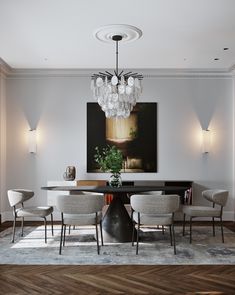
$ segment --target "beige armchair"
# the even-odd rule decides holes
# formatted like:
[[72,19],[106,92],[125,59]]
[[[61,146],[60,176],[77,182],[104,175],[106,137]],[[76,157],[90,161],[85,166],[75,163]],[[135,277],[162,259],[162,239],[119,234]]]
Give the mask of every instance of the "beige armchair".
[[183,220],[183,237],[185,234],[185,222],[186,216],[189,216],[190,220],[190,243],[192,243],[192,219],[196,217],[207,217],[212,218],[213,234],[214,237],[215,235],[215,226],[214,219],[219,217],[220,221],[221,231],[222,237],[222,241],[224,244],[223,223],[222,217],[223,213],[223,208],[226,204],[228,196],[228,192],[229,191],[225,190],[213,189],[215,190],[206,190],[202,192],[202,196],[207,200],[212,203],[212,207],[206,206],[183,206],[182,210],[184,215]]
[[65,242],[66,226],[77,225],[77,226],[90,225],[95,225],[96,231],[97,251],[98,255],[100,252],[98,230],[98,225],[100,225],[101,239],[102,247],[103,245],[102,222],[102,209],[104,205],[104,196],[100,194],[83,194],[79,195],[60,195],[56,197],[56,205],[57,209],[61,212],[61,232],[59,254],[61,254],[62,250],[62,245],[64,246]]
[[179,208],[179,203],[180,199],[178,195],[140,195],[131,195],[131,206],[133,210],[133,222],[134,220],[133,226],[132,245],[134,245],[134,232],[137,223],[137,236],[136,251],[136,255],[138,255],[139,233],[141,225],[157,226],[160,225],[165,226],[169,226],[170,230],[171,246],[174,245],[174,254],[176,254],[175,236],[174,227],[174,214]]
[[48,206],[32,207],[24,207],[24,202],[31,199],[34,195],[34,192],[30,190],[20,189],[11,189],[13,190],[8,190],[8,199],[11,207],[13,207],[13,228],[12,243],[14,243],[15,235],[16,218],[21,218],[21,236],[23,236],[23,232],[24,220],[25,217],[39,217],[44,219],[45,231],[45,243],[47,243],[47,222],[46,217],[51,214],[51,222],[52,236],[53,234],[53,207]]

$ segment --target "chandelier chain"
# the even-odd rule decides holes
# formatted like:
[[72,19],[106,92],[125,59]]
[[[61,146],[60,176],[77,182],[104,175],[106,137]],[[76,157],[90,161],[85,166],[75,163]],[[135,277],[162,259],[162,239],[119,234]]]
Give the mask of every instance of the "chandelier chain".
[[120,41],[116,40],[116,76],[118,76],[118,42]]

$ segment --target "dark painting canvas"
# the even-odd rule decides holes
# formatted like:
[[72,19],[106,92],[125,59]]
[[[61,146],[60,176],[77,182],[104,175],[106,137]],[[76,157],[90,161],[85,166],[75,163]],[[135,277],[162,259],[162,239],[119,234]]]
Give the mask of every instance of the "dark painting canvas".
[[94,160],[95,148],[97,146],[101,149],[109,145],[114,145],[121,150],[124,158],[123,168],[122,172],[157,172],[157,103],[137,103],[134,109],[129,117],[125,119],[110,118],[106,118],[104,113],[97,103],[87,103],[87,172],[100,172]]

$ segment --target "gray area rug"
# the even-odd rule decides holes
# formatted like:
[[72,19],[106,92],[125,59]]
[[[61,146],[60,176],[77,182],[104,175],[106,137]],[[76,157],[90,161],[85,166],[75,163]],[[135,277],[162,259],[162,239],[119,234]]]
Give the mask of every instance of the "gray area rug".
[[184,238],[182,235],[182,226],[176,226],[176,235],[177,255],[174,255],[173,249],[170,245],[169,231],[167,229],[164,236],[161,230],[146,228],[141,232],[141,241],[139,247],[139,256],[135,255],[135,247],[131,247],[131,243],[113,244],[105,244],[101,249],[100,255],[97,255],[96,245],[96,241],[94,237],[95,230],[91,227],[81,228],[77,227],[75,230],[71,230],[71,234],[67,236],[66,244],[62,251],[62,255],[59,255],[60,226],[56,225],[54,232],[54,237],[50,236],[52,231],[48,230],[48,243],[44,244],[44,227],[25,227],[25,232],[24,237],[20,237],[20,229],[17,227],[15,244],[11,244],[11,230],[10,228],[0,233],[0,264],[43,264],[47,265],[52,264],[91,265],[98,264],[103,265],[114,264],[150,264],[148,265],[159,264],[235,264],[235,233],[225,228],[225,244],[221,242],[220,228],[216,228],[216,237],[212,237],[212,228],[204,226],[195,226],[193,229],[193,243],[189,245],[189,231]]

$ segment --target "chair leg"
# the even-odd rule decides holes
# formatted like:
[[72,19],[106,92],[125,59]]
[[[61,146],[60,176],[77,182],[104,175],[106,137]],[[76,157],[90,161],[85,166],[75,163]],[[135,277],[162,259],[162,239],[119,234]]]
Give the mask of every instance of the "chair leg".
[[103,232],[102,225],[102,221],[100,221],[100,227],[101,241],[101,245],[104,246],[103,239]]
[[64,225],[63,239],[63,246],[65,246],[65,241],[66,229],[66,225]]
[[212,221],[213,231],[213,236],[215,236],[215,224],[214,217],[212,217]]
[[132,246],[134,246],[134,240],[135,226],[135,222],[133,221],[132,235]]
[[45,243],[47,243],[47,222],[46,217],[44,217],[44,221],[45,233]]
[[162,232],[163,236],[165,233],[165,229],[163,225],[162,226]]
[[62,250],[62,246],[63,234],[63,222],[62,220],[61,228],[61,232],[60,243],[59,254],[61,255]]
[[173,239],[174,251],[175,256],[176,254],[176,249],[175,236],[174,223],[172,225],[172,231]]
[[192,217],[190,217],[190,245],[192,242]]
[[137,241],[136,246],[136,255],[138,255],[139,240],[139,236],[140,226],[140,214],[138,211],[138,218],[137,233],[137,239],[136,243]]
[[98,229],[98,228],[97,221],[95,226],[96,228],[96,234],[97,248],[97,252],[99,256],[100,253],[99,242]]
[[22,217],[21,222],[21,237],[23,237],[23,233],[24,221],[24,217]]
[[53,222],[53,214],[51,212],[51,226],[52,236],[54,236]]
[[185,224],[186,218],[186,214],[183,214],[183,237],[185,234]]
[[134,240],[135,226],[135,221],[133,219],[133,215],[134,211],[132,207],[131,209],[131,215],[132,227],[133,225],[132,230],[132,246],[134,246]]
[[223,224],[222,217],[220,217],[221,233],[222,237],[222,243],[224,243],[224,237],[223,228]]
[[172,225],[169,226],[170,232],[170,236],[171,246],[173,246],[172,239]]
[[16,217],[14,214],[13,226],[12,239],[12,243],[14,243],[15,235],[15,231],[16,221]]

